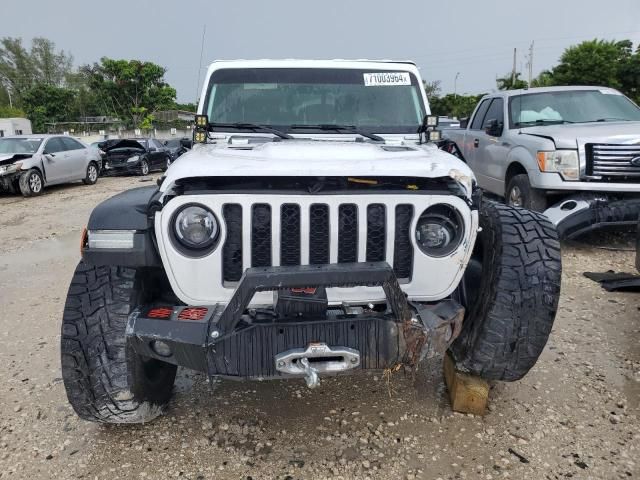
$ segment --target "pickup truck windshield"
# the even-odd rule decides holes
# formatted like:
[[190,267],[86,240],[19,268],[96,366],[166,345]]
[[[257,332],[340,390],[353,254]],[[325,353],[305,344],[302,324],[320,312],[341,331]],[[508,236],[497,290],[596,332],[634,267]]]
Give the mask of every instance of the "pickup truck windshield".
[[623,95],[610,90],[567,90],[559,91],[520,95],[510,98],[510,118],[511,128],[516,128],[549,123],[577,123],[619,121],[640,121],[640,108]]
[[0,140],[0,154],[11,153],[31,154],[36,153],[42,141],[42,138],[5,138]]
[[[351,69],[279,68],[238,69],[219,69],[212,74],[205,99],[205,110],[210,122],[227,124],[246,123],[269,126],[291,134],[291,126],[297,127],[295,133],[315,131],[313,126],[324,125],[350,125],[369,133],[415,133],[425,114],[425,109],[421,93],[421,88],[415,76],[408,72],[379,71]],[[318,128],[318,133],[329,131]],[[310,127],[301,130],[305,124]]]

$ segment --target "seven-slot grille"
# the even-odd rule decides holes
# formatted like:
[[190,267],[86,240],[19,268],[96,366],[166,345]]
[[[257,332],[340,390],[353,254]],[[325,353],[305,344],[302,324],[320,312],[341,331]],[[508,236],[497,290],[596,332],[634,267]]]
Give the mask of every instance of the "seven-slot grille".
[[[279,252],[279,265],[285,266],[300,265],[302,261],[302,250],[308,251],[308,264],[326,264],[331,262],[331,232],[338,232],[337,252],[333,253],[338,263],[358,262],[359,256],[360,235],[367,236],[364,244],[366,261],[387,261],[392,265],[399,279],[408,281],[411,277],[413,262],[413,250],[409,231],[414,212],[412,205],[402,204],[394,206],[394,215],[389,215],[385,205],[376,203],[367,205],[361,212],[356,204],[344,203],[337,206],[334,219],[329,206],[325,204],[313,204],[304,207],[294,203],[286,203],[274,208],[267,204],[257,204],[247,207],[235,203],[223,205],[223,218],[227,232],[222,252],[223,278],[224,282],[238,282],[243,274],[243,257],[249,255],[251,267],[271,266],[273,262],[272,253],[274,246]],[[250,215],[250,232],[242,232],[243,215]],[[250,252],[243,252],[243,234],[250,235]],[[393,258],[387,258],[389,242],[393,245]],[[391,216],[394,220],[393,228],[389,229],[388,220]],[[303,213],[308,227],[301,228]],[[279,228],[279,235],[274,235],[273,228]],[[331,224],[333,217],[335,224]]]
[[585,147],[587,162],[586,171],[587,176],[608,177],[622,181],[626,180],[631,181],[637,181],[640,176],[640,145],[587,144]]

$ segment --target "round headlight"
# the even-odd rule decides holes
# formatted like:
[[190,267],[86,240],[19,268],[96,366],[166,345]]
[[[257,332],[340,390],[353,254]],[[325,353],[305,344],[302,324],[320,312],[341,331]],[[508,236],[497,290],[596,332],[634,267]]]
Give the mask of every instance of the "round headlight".
[[181,245],[189,249],[202,250],[207,248],[214,244],[217,238],[219,230],[218,223],[214,214],[209,210],[204,207],[195,205],[187,205],[177,212],[175,217],[174,226],[175,237]]
[[428,208],[422,214],[418,220],[415,233],[417,246],[427,255],[434,257],[442,257],[448,255],[457,249],[462,240],[464,231],[464,223],[458,211],[449,205],[439,204]]

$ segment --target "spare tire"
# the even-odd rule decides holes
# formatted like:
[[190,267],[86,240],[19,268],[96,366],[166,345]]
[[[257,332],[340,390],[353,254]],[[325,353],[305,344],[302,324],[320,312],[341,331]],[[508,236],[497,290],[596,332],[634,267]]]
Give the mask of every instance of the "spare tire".
[[521,379],[534,365],[542,352],[551,332],[559,301],[561,277],[561,252],[557,233],[553,225],[542,214],[485,200],[480,212],[480,230],[472,259],[465,273],[464,284],[467,312],[460,335],[452,345],[450,350],[458,369],[491,380],[513,381]]

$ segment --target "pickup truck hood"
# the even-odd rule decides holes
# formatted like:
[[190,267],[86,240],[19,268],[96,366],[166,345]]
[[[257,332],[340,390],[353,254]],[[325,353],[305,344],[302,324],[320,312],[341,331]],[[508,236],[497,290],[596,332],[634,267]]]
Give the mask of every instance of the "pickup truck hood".
[[222,177],[314,176],[399,176],[432,178],[452,176],[451,169],[472,180],[473,174],[466,164],[455,157],[438,149],[433,144],[400,146],[359,142],[291,140],[243,147],[221,144],[196,145],[169,168],[161,188],[163,192],[177,180],[184,178],[214,176]]
[[527,127],[520,130],[522,134],[528,134],[552,139],[558,149],[575,149],[586,143],[640,144],[640,122],[633,122],[625,121],[623,122],[598,122],[578,124],[564,124],[543,126]]

